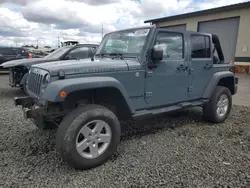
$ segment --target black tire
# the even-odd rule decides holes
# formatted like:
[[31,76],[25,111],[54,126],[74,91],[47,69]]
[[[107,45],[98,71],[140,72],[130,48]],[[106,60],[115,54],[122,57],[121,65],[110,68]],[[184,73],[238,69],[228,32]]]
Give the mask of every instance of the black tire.
[[40,129],[45,130],[49,130],[58,128],[57,124],[53,122],[47,120],[43,117],[36,117],[38,118],[33,118],[32,120],[35,125]]
[[[62,159],[66,162],[73,167],[81,170],[93,168],[102,164],[106,162],[112,155],[115,152],[120,140],[121,132],[121,128],[120,123],[115,114],[110,110],[105,107],[99,105],[95,105],[91,104],[92,105],[88,105],[81,107],[77,108],[70,113],[64,118],[59,126],[56,137],[56,144],[57,150]],[[76,146],[76,142],[77,136],[81,128],[89,122],[94,120],[100,120],[104,121],[109,125],[111,132],[111,140],[106,150],[100,155],[95,158],[91,159],[83,158],[77,151]]]
[[[232,96],[230,91],[227,87],[221,86],[217,86],[209,102],[203,106],[203,115],[205,120],[214,123],[221,123],[225,121],[230,113],[232,106]],[[217,104],[219,100],[222,95],[226,95],[228,99],[228,108],[225,114],[226,115],[220,116],[217,112]]]

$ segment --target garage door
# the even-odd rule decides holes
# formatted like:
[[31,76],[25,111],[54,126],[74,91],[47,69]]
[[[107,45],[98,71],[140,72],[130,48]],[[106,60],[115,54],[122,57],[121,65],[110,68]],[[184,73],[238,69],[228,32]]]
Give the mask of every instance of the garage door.
[[229,61],[233,62],[234,60],[236,48],[238,32],[239,22],[240,17],[235,17],[233,18],[229,18],[225,19],[215,20],[203,22],[199,22],[198,27],[198,31],[203,32],[205,32],[218,35],[218,36],[220,40],[225,59],[226,62],[230,62]]
[[183,25],[179,25],[167,26],[161,28],[163,28],[175,31],[182,31],[186,30],[186,24],[181,24]]

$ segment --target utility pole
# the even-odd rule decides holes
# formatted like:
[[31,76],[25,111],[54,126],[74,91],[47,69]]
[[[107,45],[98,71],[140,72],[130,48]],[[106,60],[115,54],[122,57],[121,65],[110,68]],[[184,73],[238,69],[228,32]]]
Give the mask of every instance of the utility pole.
[[60,38],[58,34],[58,49],[60,46]]
[[38,38],[37,40],[37,50],[38,48]]
[[103,37],[103,33],[104,29],[103,28],[103,24],[102,27],[102,39]]

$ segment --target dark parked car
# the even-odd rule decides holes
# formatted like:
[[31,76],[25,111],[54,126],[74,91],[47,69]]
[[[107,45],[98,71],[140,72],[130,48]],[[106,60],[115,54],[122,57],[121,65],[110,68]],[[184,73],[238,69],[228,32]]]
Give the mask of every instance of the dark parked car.
[[1,65],[5,68],[9,68],[9,82],[10,86],[24,88],[24,86],[27,74],[29,70],[32,65],[41,63],[45,62],[49,62],[65,60],[73,60],[89,58],[93,56],[96,52],[98,45],[94,44],[78,44],[80,45],[68,46],[62,47],[57,49],[43,58],[39,58],[25,59],[9,61]]
[[4,62],[20,59],[28,59],[32,58],[32,56],[25,48],[19,47],[0,47],[0,67],[3,68],[2,65]]

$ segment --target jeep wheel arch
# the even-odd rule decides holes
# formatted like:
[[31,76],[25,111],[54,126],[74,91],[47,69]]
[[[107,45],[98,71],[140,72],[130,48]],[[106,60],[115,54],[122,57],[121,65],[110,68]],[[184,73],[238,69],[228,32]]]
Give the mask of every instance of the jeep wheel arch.
[[75,91],[69,94],[65,99],[62,104],[62,108],[65,109],[71,109],[84,105],[94,104],[98,104],[104,106],[109,109],[115,114],[116,114],[118,118],[124,120],[128,119],[132,116],[131,111],[127,103],[127,102],[122,94],[117,88],[113,87],[105,87],[103,88],[88,89],[77,91]]
[[[62,80],[55,81],[48,85],[43,94],[43,100],[49,101],[52,102],[64,102],[67,98],[68,97],[62,98],[60,97],[60,93],[61,91],[65,91],[67,95],[68,96],[77,95],[82,94],[82,99],[86,98],[87,97],[89,92],[95,92],[95,94],[99,94],[107,91],[114,91],[118,92],[115,94],[121,94],[118,96],[122,96],[128,107],[130,113],[133,114],[135,113],[135,110],[123,85],[117,80],[115,78],[109,77],[90,77],[86,78],[82,77],[84,78],[77,78]],[[91,96],[93,96],[93,93],[91,93]]]
[[234,74],[232,72],[228,71],[221,71],[223,72],[218,72],[213,75],[203,94],[203,98],[210,98],[215,90],[217,86],[224,86],[228,88],[231,92],[232,96],[235,92],[234,91]]

